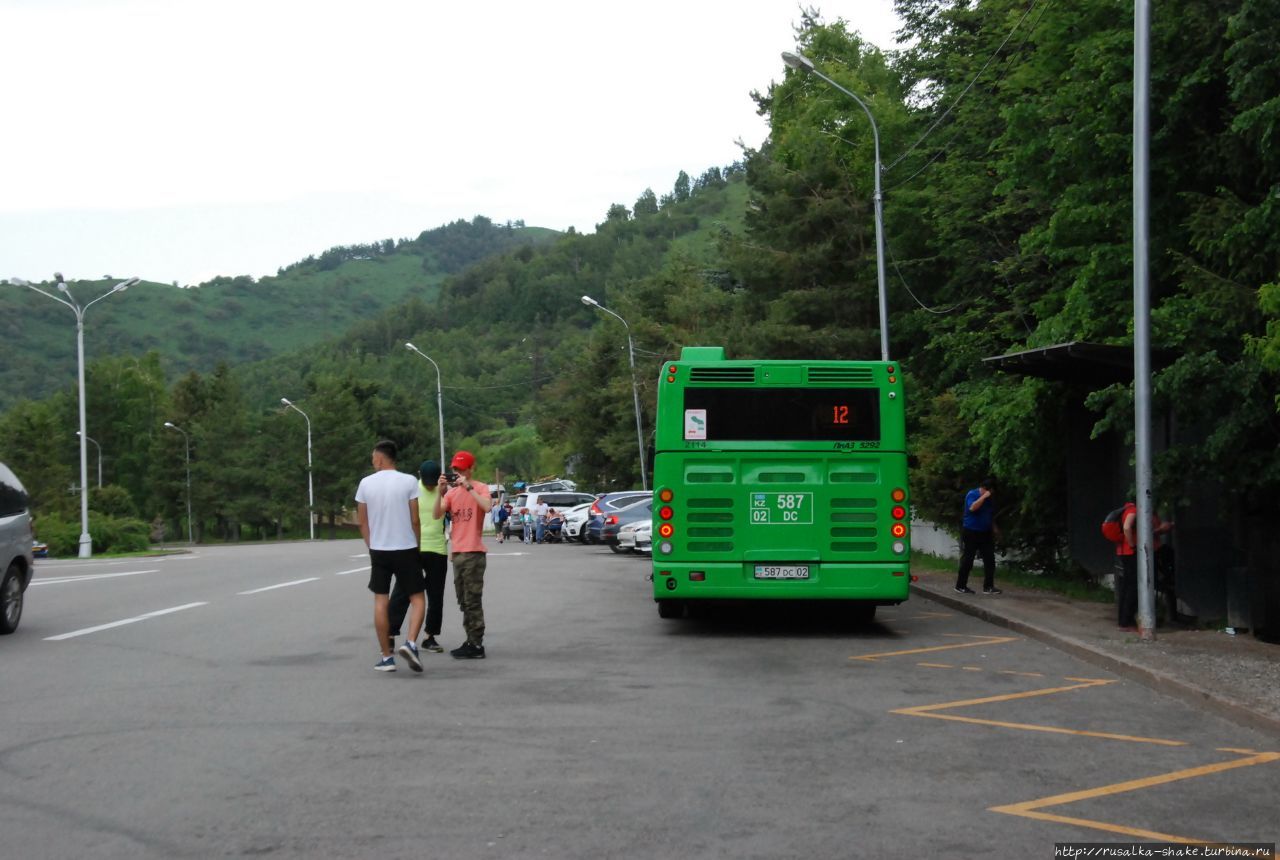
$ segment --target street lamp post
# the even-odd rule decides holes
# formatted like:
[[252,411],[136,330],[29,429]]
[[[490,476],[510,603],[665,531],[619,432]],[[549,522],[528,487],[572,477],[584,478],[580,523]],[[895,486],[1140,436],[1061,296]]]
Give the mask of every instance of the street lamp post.
[[189,544],[194,545],[191,493],[190,462],[190,447],[188,434],[180,428],[171,422],[165,422],[164,426],[174,430],[182,434],[184,438],[186,453],[186,493],[188,520],[188,532]]
[[287,407],[301,414],[306,422],[307,438],[308,499],[308,514],[310,533],[310,539],[314,541],[314,500],[313,493],[311,423],[309,417],[306,413],[286,398],[281,398],[281,402]]
[[435,369],[437,374],[437,406],[439,426],[440,452],[440,465],[442,469],[447,469],[447,462],[445,456],[445,443],[443,419],[442,389],[440,369],[435,361],[410,342],[405,342],[405,348],[419,355],[429,361]]
[[875,151],[874,204],[877,257],[878,298],[881,335],[881,361],[889,361],[889,343],[885,259],[885,245],[884,241],[881,179],[882,173],[878,128],[870,109],[862,99],[818,70],[810,59],[802,55],[784,51],[781,56],[785,64],[792,69],[812,74],[854,100],[865,112],[871,124]]
[[647,490],[647,474],[641,419],[640,404],[635,374],[634,347],[630,328],[628,324],[621,316],[605,307],[589,296],[583,295],[580,300],[587,306],[593,307],[614,317],[623,324],[627,334],[629,362],[630,367],[636,425],[642,489]]
[[[97,450],[97,485],[100,489],[103,485],[102,476],[102,452],[100,444],[91,437],[83,437],[94,445]],[[76,436],[82,436],[81,432],[77,431]]]
[[92,557],[92,543],[88,523],[88,488],[85,374],[84,351],[84,316],[88,308],[99,301],[138,283],[140,278],[132,278],[116,284],[111,290],[81,306],[71,293],[61,273],[55,273],[57,289],[64,295],[65,299],[44,290],[25,280],[10,277],[10,283],[21,286],[25,286],[70,308],[76,316],[78,372],[80,455],[81,518],[82,532],[79,539],[79,558],[88,558]]

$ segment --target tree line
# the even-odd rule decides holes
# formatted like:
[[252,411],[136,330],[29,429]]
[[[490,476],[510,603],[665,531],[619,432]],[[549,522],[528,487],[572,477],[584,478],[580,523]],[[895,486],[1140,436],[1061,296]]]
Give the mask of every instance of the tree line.
[[[128,490],[142,512],[175,516],[180,498],[182,441],[162,420],[202,428],[200,517],[206,529],[298,532],[302,421],[276,410],[281,395],[317,409],[312,423],[327,434],[325,511],[346,503],[373,438],[389,434],[419,458],[435,453],[435,371],[402,345],[414,341],[442,367],[448,446],[477,449],[482,466],[525,477],[568,471],[595,490],[638,483],[626,337],[619,324],[578,301],[588,294],[628,319],[636,345],[645,432],[650,433],[658,367],[686,344],[723,344],[737,357],[868,359],[879,355],[873,203],[874,155],[865,113],[845,96],[812,76],[780,69],[780,80],[754,95],[770,134],[733,166],[678,176],[670,191],[612,205],[595,231],[512,248],[457,269],[438,288],[364,319],[326,343],[183,378],[155,395],[164,412],[145,435],[149,488]],[[867,43],[847,24],[804,11],[795,32],[798,48],[836,81],[865,98],[879,125],[883,155],[892,352],[908,383],[913,501],[926,517],[951,523],[958,491],[990,471],[1005,481],[1007,540],[1043,565],[1065,566],[1064,450],[1057,441],[1069,393],[1059,383],[998,373],[982,363],[984,357],[1076,340],[1128,346],[1132,343],[1130,203],[1131,20],[1105,0],[897,0],[903,47],[887,53]],[[1277,162],[1280,0],[1172,0],[1161,5],[1153,30],[1151,261],[1154,347],[1169,358],[1154,377],[1157,407],[1176,407],[1181,432],[1155,462],[1158,495],[1176,506],[1197,481],[1220,487],[1230,512],[1256,517],[1274,511],[1280,482],[1280,252],[1280,166]],[[1099,434],[1133,427],[1130,386],[1098,384],[1085,398]],[[63,395],[12,409],[0,422],[0,449],[9,459],[16,417],[68,406]],[[45,443],[62,423],[44,417]]]

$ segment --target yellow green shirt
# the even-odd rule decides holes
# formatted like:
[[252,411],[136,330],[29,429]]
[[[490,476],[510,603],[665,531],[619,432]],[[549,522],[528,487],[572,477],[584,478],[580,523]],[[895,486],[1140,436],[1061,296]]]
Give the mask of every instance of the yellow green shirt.
[[419,514],[421,534],[420,548],[422,552],[429,552],[447,556],[446,538],[444,532],[444,521],[443,516],[437,519],[433,517],[435,501],[439,489],[437,485],[425,486],[423,482],[419,479]]

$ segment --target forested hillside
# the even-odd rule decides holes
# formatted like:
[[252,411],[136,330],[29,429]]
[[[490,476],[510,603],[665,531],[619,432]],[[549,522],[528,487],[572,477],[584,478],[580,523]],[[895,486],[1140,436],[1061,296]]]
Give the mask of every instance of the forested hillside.
[[[220,362],[236,364],[258,360],[344,333],[352,324],[410,297],[433,301],[443,279],[480,259],[519,245],[537,244],[555,235],[552,231],[519,225],[496,225],[483,216],[424,231],[419,237],[337,247],[281,269],[278,275],[255,280],[248,277],[220,277],[191,288],[145,282],[95,305],[86,316],[86,352],[89,357],[140,355],[153,348],[164,355],[166,369],[173,373],[194,369],[210,371]],[[7,354],[0,368],[0,411],[22,398],[47,396],[76,372],[74,317],[69,310],[30,290],[7,285],[0,288],[0,317]],[[71,282],[71,290],[82,305],[102,294],[118,281],[109,275],[97,280]],[[119,279],[146,273],[124,272]],[[46,291],[56,292],[52,283],[45,283]]]
[[[580,303],[589,294],[628,320],[635,338],[647,431],[652,429],[653,388],[660,362],[687,344],[725,344],[733,356],[872,358],[878,357],[872,141],[862,109],[820,80],[781,68],[780,82],[755,95],[771,134],[733,169],[677,178],[672,191],[613,206],[593,235],[570,234],[487,258],[382,313],[367,312],[343,337],[263,361],[185,377],[168,389],[159,370],[169,357],[99,365],[96,386],[118,385],[147,419],[123,422],[109,449],[144,461],[117,474],[142,514],[177,518],[182,502],[182,438],[161,428],[166,419],[192,429],[198,520],[230,534],[236,524],[298,532],[305,475],[302,417],[277,409],[282,395],[309,409],[316,437],[317,507],[330,513],[347,504],[375,436],[396,437],[414,460],[437,453],[434,368],[402,345],[412,340],[442,368],[447,444],[477,451],[485,478],[496,468],[524,477],[567,470],[595,490],[638,482],[625,331],[617,321]],[[899,0],[905,49],[886,54],[862,42],[847,24],[805,15],[796,33],[800,50],[843,86],[865,97],[879,124],[885,169],[891,348],[909,383],[913,502],[927,515],[951,522],[957,491],[989,471],[1005,482],[1006,537],[1045,564],[1062,564],[1064,389],[1057,383],[996,373],[982,358],[1072,340],[1131,346],[1130,130],[1132,25],[1128,12],[1105,0]],[[1176,503],[1196,481],[1221,487],[1233,516],[1274,516],[1280,494],[1280,160],[1275,140],[1280,120],[1280,0],[1174,0],[1161,4],[1154,29],[1151,250],[1154,345],[1172,359],[1155,377],[1157,405],[1176,404],[1184,436],[1156,461],[1159,497]],[[42,482],[42,503],[56,508],[75,456],[69,387],[51,399],[11,409],[0,423],[0,455]],[[1100,386],[1087,398],[1100,430],[1133,426],[1129,386]]]

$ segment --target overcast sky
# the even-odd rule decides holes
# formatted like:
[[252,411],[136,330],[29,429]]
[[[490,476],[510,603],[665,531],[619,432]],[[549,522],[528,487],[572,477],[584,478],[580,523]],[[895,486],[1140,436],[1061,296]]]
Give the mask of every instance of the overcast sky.
[[[60,270],[70,279],[131,276],[189,285],[217,275],[263,275],[334,245],[415,236],[423,230],[477,214],[557,229],[593,230],[613,201],[630,206],[646,187],[666,194],[681,168],[692,174],[739,159],[737,140],[758,146],[767,131],[748,94],[782,77],[781,51],[791,49],[800,4],[792,0],[580,0],[473,0],[465,3],[421,0],[0,0],[0,55],[3,59],[5,121],[0,132],[0,275],[44,281]],[[890,0],[805,0],[830,20],[841,17],[873,43],[890,50],[897,23]]]

